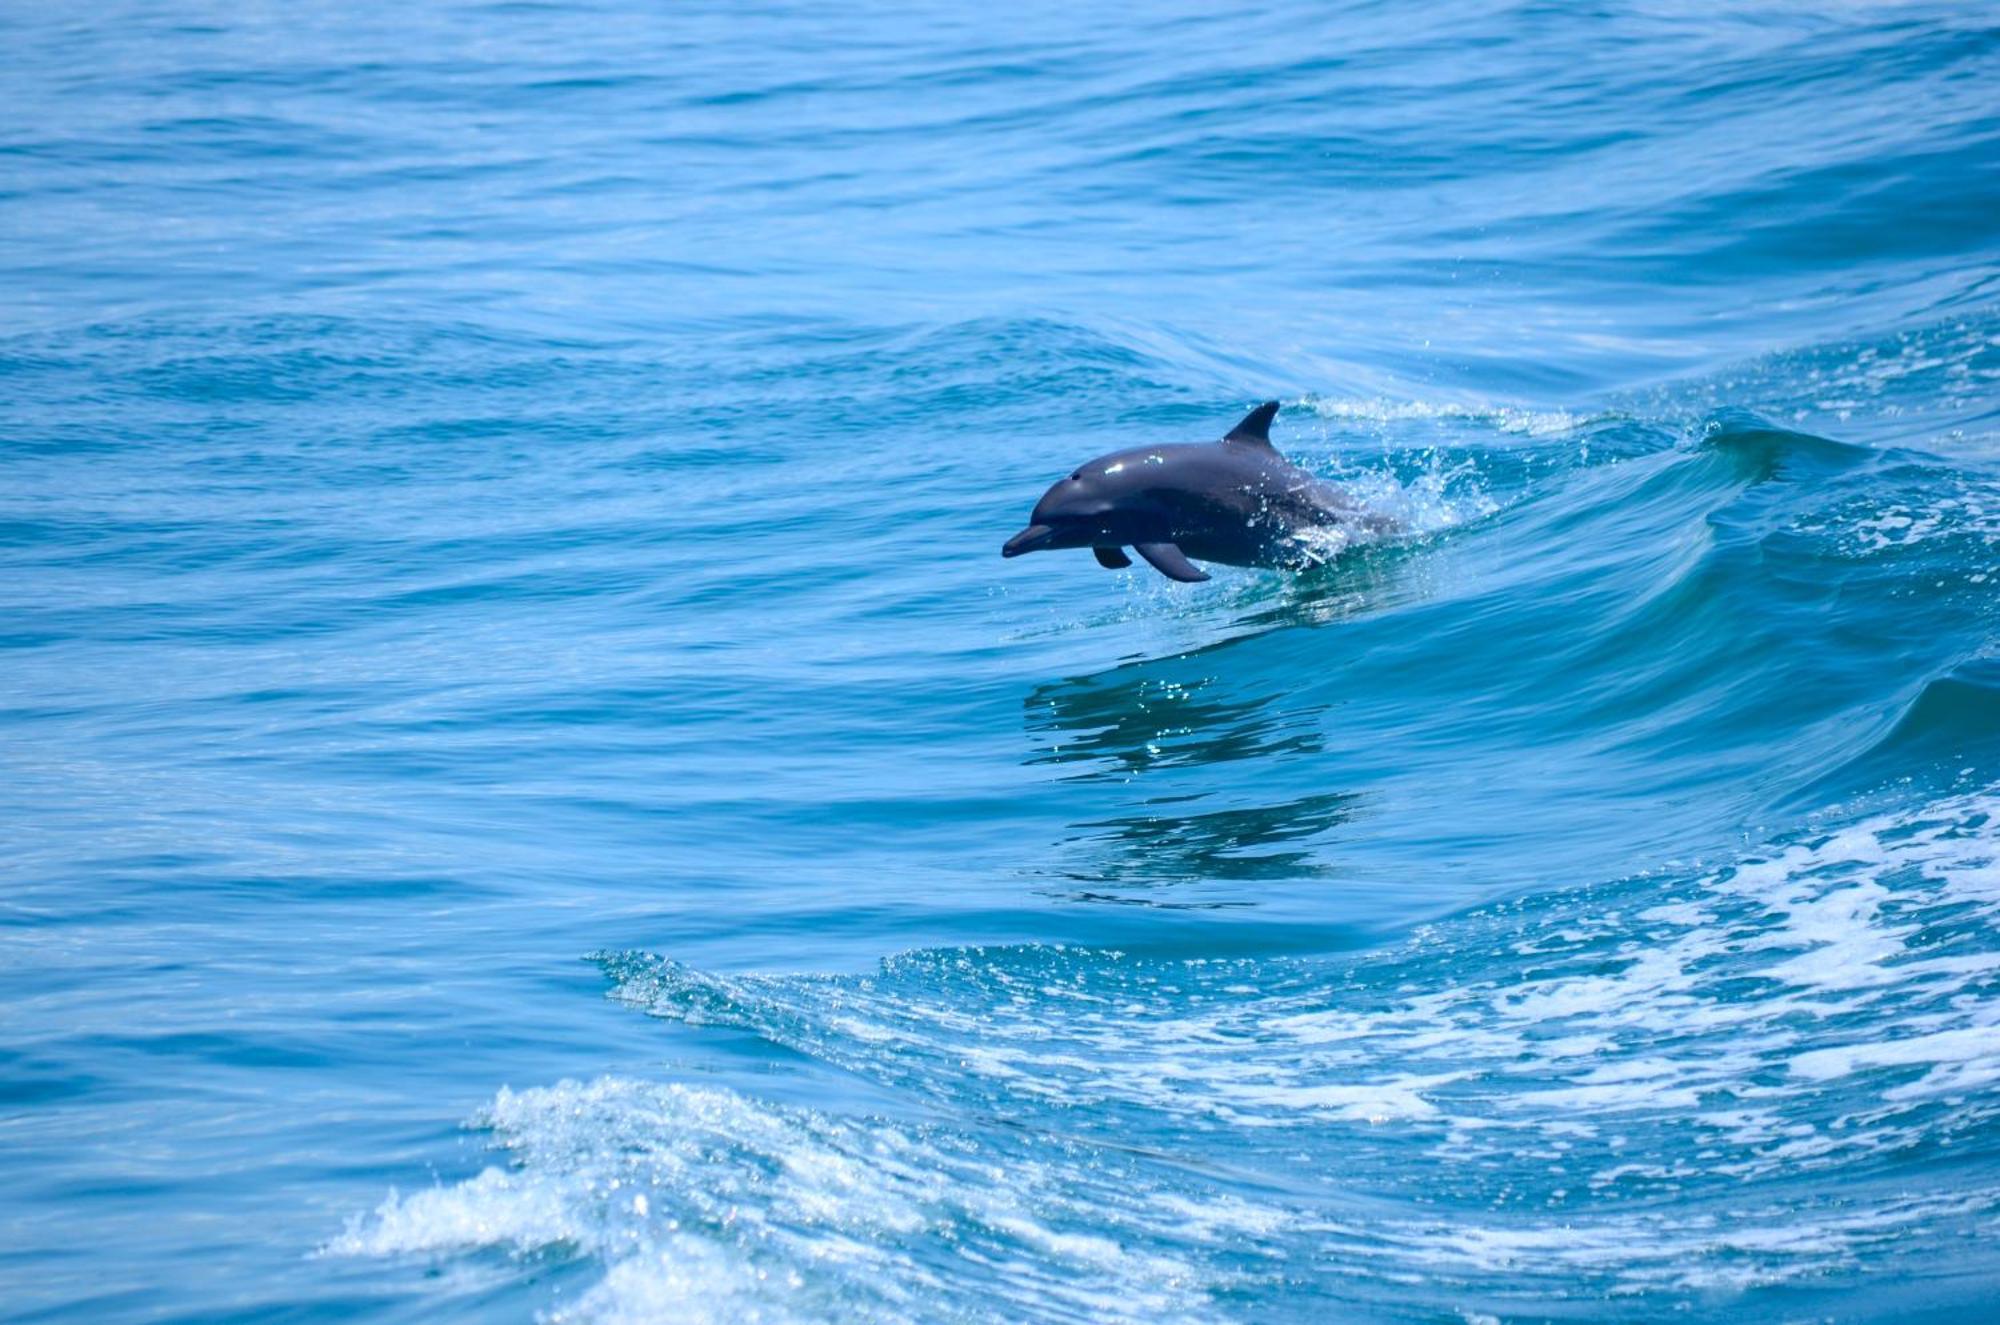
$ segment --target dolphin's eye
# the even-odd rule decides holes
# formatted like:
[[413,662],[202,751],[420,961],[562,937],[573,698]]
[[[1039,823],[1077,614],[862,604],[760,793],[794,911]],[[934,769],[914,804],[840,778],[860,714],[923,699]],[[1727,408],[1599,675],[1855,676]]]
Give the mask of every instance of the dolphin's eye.
[[1080,481],[1081,477],[1081,471],[1079,470],[1072,473],[1069,477],[1071,481]]

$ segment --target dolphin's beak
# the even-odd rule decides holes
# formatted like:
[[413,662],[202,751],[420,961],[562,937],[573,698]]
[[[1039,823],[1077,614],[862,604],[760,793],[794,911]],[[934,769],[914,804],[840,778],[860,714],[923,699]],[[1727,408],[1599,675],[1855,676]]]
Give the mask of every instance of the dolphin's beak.
[[1002,556],[1010,558],[1042,548],[1054,534],[1054,530],[1049,526],[1038,524],[1031,524],[1011,538],[1003,545]]

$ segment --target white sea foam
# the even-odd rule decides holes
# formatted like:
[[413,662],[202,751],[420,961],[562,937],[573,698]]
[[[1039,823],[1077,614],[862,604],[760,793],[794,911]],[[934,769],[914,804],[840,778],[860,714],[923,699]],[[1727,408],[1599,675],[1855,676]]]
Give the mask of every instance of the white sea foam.
[[1468,462],[1452,464],[1435,459],[1421,472],[1402,480],[1380,469],[1353,469],[1340,472],[1336,479],[1367,510],[1393,521],[1397,537],[1433,535],[1489,516],[1501,509],[1500,503],[1483,488],[1478,470]]
[[1450,421],[1482,426],[1503,433],[1534,437],[1549,437],[1571,432],[1590,420],[1566,410],[1535,410],[1506,405],[1394,400],[1385,398],[1342,399],[1307,395],[1297,403],[1322,418],[1373,424]]
[[[611,1080],[500,1094],[486,1118],[509,1161],[451,1185],[391,1197],[329,1248],[342,1254],[452,1257],[477,1247],[583,1256],[602,1266],[596,1283],[552,1320],[1211,1319],[1248,1282],[1357,1302],[1398,1285],[1474,1293],[1551,1278],[1610,1294],[1694,1294],[1839,1275],[1888,1243],[1921,1248],[2000,1216],[2000,1196],[1989,1189],[1917,1198],[1884,1167],[2000,1121],[2000,879],[1994,798],[1970,797],[1785,843],[1711,870],[1544,899],[1435,925],[1402,948],[1341,962],[1156,961],[1059,947],[909,954],[866,979],[719,977],[636,956],[615,961],[620,997],[655,1014],[736,1024],[904,1095],[940,1121],[920,1126],[782,1107],[730,1089]],[[1205,1167],[1184,1170],[1172,1155],[1197,1136]]]
[[1876,494],[1859,496],[1800,518],[1790,527],[1793,533],[1820,540],[1834,555],[1857,560],[1910,551],[1929,544],[1949,545],[1961,553],[1950,558],[1951,574],[1984,584],[1996,569],[1994,554],[2000,550],[2000,484],[1964,475],[1937,478],[1921,495],[1913,493],[1905,500],[1886,500]]
[[1074,1183],[1051,1182],[1048,1169],[881,1121],[850,1121],[764,1103],[725,1089],[609,1078],[501,1094],[484,1119],[512,1160],[456,1184],[391,1197],[325,1249],[335,1255],[442,1255],[487,1248],[522,1254],[566,1250],[603,1262],[603,1275],[580,1300],[549,1312],[550,1321],[655,1321],[931,1320],[938,1310],[979,1318],[976,1294],[953,1286],[954,1277],[1004,1288],[1006,1300],[1033,1311],[1111,1320],[1195,1320],[1203,1277],[1194,1265],[1157,1249],[1149,1235],[1119,1240],[1116,1203],[1086,1207]]

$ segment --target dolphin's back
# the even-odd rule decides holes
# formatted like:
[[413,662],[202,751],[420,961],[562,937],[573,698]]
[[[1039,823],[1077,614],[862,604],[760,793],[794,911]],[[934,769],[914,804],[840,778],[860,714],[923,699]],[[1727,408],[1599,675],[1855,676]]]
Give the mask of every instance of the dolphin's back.
[[1344,492],[1290,463],[1269,447],[1226,442],[1142,448],[1107,459],[1157,472],[1157,477],[1146,486],[1153,499],[1169,513],[1175,541],[1190,555],[1205,560],[1245,566],[1283,566],[1313,559],[1303,537],[1313,531],[1350,523],[1362,513],[1358,504]]

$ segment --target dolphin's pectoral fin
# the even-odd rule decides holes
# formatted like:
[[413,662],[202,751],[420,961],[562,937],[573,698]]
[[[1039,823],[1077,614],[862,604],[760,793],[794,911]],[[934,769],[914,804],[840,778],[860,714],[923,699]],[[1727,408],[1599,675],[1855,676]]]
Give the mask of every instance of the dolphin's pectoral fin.
[[1176,581],[1190,583],[1206,581],[1210,576],[1192,564],[1174,543],[1141,543],[1135,545],[1135,550],[1151,565],[1162,574]]
[[1127,568],[1133,563],[1118,547],[1099,546],[1093,548],[1093,554],[1099,565],[1107,569],[1115,570]]

